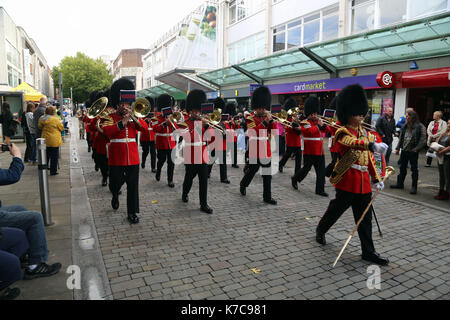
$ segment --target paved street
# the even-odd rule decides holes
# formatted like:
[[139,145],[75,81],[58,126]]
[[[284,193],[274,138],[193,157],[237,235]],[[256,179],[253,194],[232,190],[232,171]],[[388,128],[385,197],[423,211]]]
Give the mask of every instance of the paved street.
[[[131,226],[126,219],[126,189],[120,197],[121,206],[115,213],[110,206],[111,195],[107,187],[101,187],[101,174],[95,171],[85,141],[78,141],[77,146],[105,271],[108,279],[105,291],[113,293],[102,298],[126,299],[449,299],[450,259],[449,211],[391,197],[389,188],[376,199],[375,208],[383,233],[383,239],[378,234],[375,223],[373,229],[374,241],[378,252],[389,257],[391,265],[381,268],[381,289],[368,289],[366,283],[369,276],[366,269],[370,264],[360,260],[359,238],[355,235],[335,268],[331,266],[354,225],[352,214],[348,210],[327,235],[327,246],[321,246],[315,242],[315,227],[331,199],[314,195],[315,176],[313,170],[296,191],[292,189],[289,178],[293,169],[293,162],[289,161],[284,173],[274,175],[272,185],[274,198],[278,200],[277,207],[262,203],[262,178],[257,175],[248,189],[246,198],[240,195],[238,186],[242,175],[242,169],[229,168],[230,186],[219,183],[218,165],[214,167],[208,188],[208,202],[214,209],[213,216],[199,212],[198,181],[194,182],[188,205],[181,202],[181,186],[184,175],[184,166],[176,166],[174,189],[167,188],[165,166],[160,183],[156,181],[147,164],[147,168],[140,174],[140,224]],[[327,182],[326,191],[334,195],[333,187]],[[410,196],[405,190],[403,196]]]

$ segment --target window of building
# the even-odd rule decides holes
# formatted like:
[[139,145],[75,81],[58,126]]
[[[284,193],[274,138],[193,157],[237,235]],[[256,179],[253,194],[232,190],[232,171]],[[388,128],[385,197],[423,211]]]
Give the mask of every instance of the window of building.
[[261,10],[265,7],[265,0],[232,0],[229,5],[228,14],[229,12],[229,23],[230,25],[235,23]]
[[320,14],[317,14],[312,16],[304,18],[304,26],[303,45],[304,45],[316,42],[320,40]]
[[447,11],[450,6],[450,0],[364,0],[349,0],[351,4],[351,15],[350,32],[353,34],[366,31],[384,27],[394,24],[402,23],[411,20],[441,13]]
[[20,75],[20,73],[12,67],[8,65],[8,85],[12,87],[15,87],[19,85],[22,81]]
[[228,65],[232,65],[256,58],[265,55],[264,48],[265,42],[264,37],[264,33],[260,33],[235,43],[228,46]]
[[20,69],[21,67],[21,61],[20,55],[18,50],[7,41],[6,42],[6,49],[7,61],[16,67]]
[[322,40],[325,41],[336,38],[338,37],[339,19],[338,14],[332,14],[330,15],[324,16],[322,22]]

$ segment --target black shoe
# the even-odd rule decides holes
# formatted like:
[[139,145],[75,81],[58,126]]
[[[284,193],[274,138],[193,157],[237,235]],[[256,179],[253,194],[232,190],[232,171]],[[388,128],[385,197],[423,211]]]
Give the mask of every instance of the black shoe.
[[321,232],[316,229],[316,240],[319,244],[324,245],[326,245],[326,242],[325,233],[323,233]]
[[272,198],[268,199],[264,199],[264,202],[269,204],[276,205],[277,203],[277,201]]
[[91,147],[88,147],[88,153],[92,152],[91,151]]
[[201,206],[201,211],[202,211],[208,214],[212,214],[213,213],[213,209],[208,206],[209,205],[203,205],[205,206]]
[[133,215],[128,215],[128,219],[127,217],[128,221],[132,224],[136,224],[139,223],[139,219],[136,214],[131,214]]
[[157,172],[156,169],[152,168],[154,169],[151,169],[152,174],[153,173],[156,173]]
[[212,178],[211,177],[211,174],[208,174],[208,179]]
[[160,181],[161,171],[157,171],[156,174],[155,178],[156,178],[157,181]]
[[295,190],[298,190],[297,181],[293,178],[291,178],[291,182],[292,186]]
[[121,195],[122,193],[122,191],[120,191],[119,190],[118,195]]
[[145,163],[141,163],[141,168],[144,169],[145,169]]
[[316,194],[321,196],[328,197],[329,196],[328,193],[324,192],[316,192]]
[[29,280],[34,279],[40,277],[46,277],[51,276],[57,273],[58,273],[61,268],[61,264],[59,263],[55,263],[51,265],[45,264],[47,263],[41,262],[33,271],[28,268],[27,268],[24,273],[24,280]]
[[230,184],[230,182],[227,178],[226,180],[221,180],[221,183]]
[[171,188],[174,188],[175,186],[173,182],[168,182],[168,186]]
[[410,194],[417,194],[417,186],[413,186],[411,189]]
[[389,261],[387,258],[381,257],[378,253],[374,252],[370,254],[363,254],[362,257],[363,260],[369,261],[382,266],[386,265],[390,262]]
[[60,174],[57,172],[53,173],[50,173],[50,176],[54,176]]
[[185,204],[186,203],[189,201],[188,195],[182,195],[182,200]]
[[245,196],[246,194],[246,187],[240,186],[240,191],[241,195]]
[[99,168],[96,164],[95,166],[95,171],[98,172],[99,170]]
[[102,186],[104,186],[102,187],[107,186],[107,178],[103,178],[102,181]]
[[233,168],[239,168],[239,166],[237,165],[232,165]]
[[283,171],[283,166],[279,165],[279,172],[282,173]]
[[404,187],[405,186],[401,185],[395,184],[397,185],[391,185],[390,188],[395,189],[404,189]]
[[0,300],[13,300],[19,296],[20,294],[20,289],[18,288],[9,288],[5,289],[4,293],[0,296]]
[[119,207],[119,200],[118,196],[113,196],[112,200],[111,201],[111,205],[114,210],[117,210]]

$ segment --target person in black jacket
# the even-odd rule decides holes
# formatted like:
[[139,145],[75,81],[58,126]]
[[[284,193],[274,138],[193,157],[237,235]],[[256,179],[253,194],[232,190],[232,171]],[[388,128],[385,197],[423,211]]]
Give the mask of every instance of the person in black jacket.
[[401,131],[398,144],[395,153],[398,155],[402,149],[400,157],[400,172],[397,178],[397,185],[391,185],[391,188],[398,189],[404,189],[404,181],[406,177],[408,162],[411,166],[412,178],[412,186],[410,194],[417,194],[418,175],[419,177],[418,168],[418,158],[420,150],[426,146],[426,131],[424,126],[419,122],[417,114],[413,109],[407,109],[406,114],[406,122]]
[[382,142],[387,144],[389,147],[385,156],[386,165],[389,165],[389,161],[392,150],[393,135],[395,134],[395,128],[396,122],[392,115],[393,111],[392,108],[388,107],[383,115],[377,120],[376,125],[376,129],[382,138]]
[[2,131],[4,142],[4,143],[8,145],[12,142],[10,142],[12,136],[14,136],[14,125],[13,118],[12,114],[10,110],[10,105],[7,101],[2,104],[2,108],[0,118],[0,122],[2,125]]

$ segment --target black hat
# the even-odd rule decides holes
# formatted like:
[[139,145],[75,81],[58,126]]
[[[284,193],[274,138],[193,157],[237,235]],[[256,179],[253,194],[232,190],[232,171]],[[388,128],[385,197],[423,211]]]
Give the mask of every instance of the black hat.
[[364,90],[358,83],[353,85],[349,85],[342,89],[338,95],[336,105],[337,103],[336,111],[338,119],[341,124],[346,125],[348,120],[348,117],[360,115],[366,115],[369,109],[366,95]]
[[284,108],[287,112],[289,109],[296,108],[298,104],[296,100],[292,98],[288,98],[285,102],[284,104]]
[[271,94],[270,90],[266,87],[264,86],[260,86],[254,91],[252,95],[251,102],[252,109],[263,108],[264,108],[269,111],[271,104]]
[[332,100],[330,104],[330,108],[336,110],[337,104],[337,96],[335,96]]
[[162,94],[157,98],[156,103],[159,112],[163,108],[171,107],[174,105],[174,101],[173,97],[167,94]]
[[219,98],[214,99],[213,104],[214,102],[214,109],[221,109],[224,114],[225,110],[225,102],[222,98],[218,97]]
[[111,107],[111,89],[110,88],[106,89],[103,93],[103,97],[106,97],[108,99],[108,103],[107,106],[110,107]]
[[110,92],[111,98],[111,105],[113,108],[117,108],[120,103],[120,91],[123,90],[135,90],[135,88],[133,82],[125,78],[120,78],[113,83],[111,87],[111,94]]
[[205,92],[201,90],[196,89],[191,91],[188,95],[186,99],[186,111],[189,112],[195,109],[196,110],[201,110],[201,105],[206,102],[207,98]]
[[314,113],[320,113],[320,110],[319,99],[316,97],[311,96],[307,98],[304,104],[304,113],[306,117]]
[[150,96],[146,96],[145,99],[149,101],[151,108],[152,112],[153,111],[155,107],[155,103],[154,99]]
[[180,103],[179,108],[180,106],[180,110],[183,110],[181,111],[185,110],[186,106],[186,100],[181,100]]
[[236,106],[235,104],[230,102],[231,103],[227,103],[225,107],[225,113],[232,115],[230,116],[235,116],[237,114],[236,110]]

